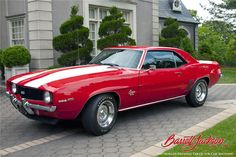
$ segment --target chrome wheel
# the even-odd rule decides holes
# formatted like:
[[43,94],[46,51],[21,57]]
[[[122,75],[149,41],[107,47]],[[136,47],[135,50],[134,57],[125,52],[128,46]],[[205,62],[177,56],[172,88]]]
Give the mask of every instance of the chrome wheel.
[[206,98],[207,93],[207,89],[206,85],[202,82],[200,82],[196,87],[195,94],[197,101],[201,102],[202,101]]
[[114,104],[109,100],[105,100],[107,101],[102,102],[98,109],[97,114],[97,121],[100,126],[100,127],[104,128],[109,126],[112,122],[114,118],[115,113]]

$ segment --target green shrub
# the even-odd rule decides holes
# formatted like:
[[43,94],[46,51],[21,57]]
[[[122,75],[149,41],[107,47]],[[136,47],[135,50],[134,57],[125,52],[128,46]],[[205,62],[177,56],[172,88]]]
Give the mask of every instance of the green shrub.
[[174,47],[183,49],[184,50],[190,53],[194,51],[193,46],[190,39],[187,36],[187,32],[183,29],[179,28],[179,23],[175,20],[171,18],[169,18],[165,20],[164,25],[166,26],[161,32],[160,42],[160,46]]
[[216,61],[222,65],[225,63],[225,59],[223,55],[218,52],[213,51],[210,46],[206,43],[203,43],[199,45],[199,51],[197,55],[198,58],[204,60],[209,60]]
[[183,38],[180,45],[180,49],[182,49],[186,51],[187,52],[192,53],[194,49],[192,43],[188,37],[184,37],[186,38]]
[[212,54],[208,53],[194,52],[190,54],[196,59],[199,60],[207,60],[216,61],[220,64],[223,65],[225,61],[224,60],[223,56],[222,56],[216,52],[212,52],[210,53]]
[[57,59],[59,60],[57,60],[60,65],[67,66],[71,66],[75,65],[78,57],[78,50],[74,50],[76,51],[73,51],[62,54],[60,58]]
[[213,52],[211,48],[207,43],[202,43],[204,44],[200,44],[199,47],[199,52],[202,54],[206,54],[204,53],[210,54],[214,53]]
[[23,46],[17,46],[19,45],[11,47],[10,47],[4,50],[4,51],[2,55],[2,62],[4,66],[5,64],[5,66],[10,68],[14,66],[22,66],[30,63],[31,57],[31,56],[28,50]]
[[2,62],[2,54],[3,52],[0,48],[0,66],[1,76],[1,80],[4,80],[5,79],[5,75],[4,77],[5,74],[5,71],[4,66]]
[[113,7],[109,10],[110,14],[111,15],[104,17],[104,18],[101,23],[99,29],[99,33],[100,39],[97,41],[98,49],[102,50],[107,47],[109,47],[121,45],[134,45],[136,44],[134,39],[130,38],[131,33],[132,35],[132,31],[129,26],[125,26],[125,19],[123,18],[123,14],[118,8],[114,7]]
[[71,32],[54,37],[53,42],[53,46],[55,50],[60,51],[65,53],[70,51],[78,49],[80,44],[86,42],[88,40],[89,34],[89,29],[85,27],[81,27],[80,29],[77,29]]
[[71,8],[71,12],[70,19],[64,22],[60,27],[60,29],[61,35],[57,36],[53,38],[53,45],[54,49],[63,53],[58,59],[58,63],[63,66],[71,66],[75,65],[78,59],[83,60],[84,64],[91,60],[91,58],[90,54],[93,48],[93,46],[92,42],[89,38],[89,29],[83,26],[83,20],[84,20],[82,16],[77,16],[78,8],[78,6],[72,6]]
[[236,34],[233,39],[232,37],[231,41],[230,39],[228,46],[229,45],[227,49],[227,53],[225,55],[226,61],[226,65],[229,66],[236,66]]
[[62,68],[64,66],[58,65],[53,65],[51,66],[50,66],[46,69],[50,69],[48,70],[53,69]]

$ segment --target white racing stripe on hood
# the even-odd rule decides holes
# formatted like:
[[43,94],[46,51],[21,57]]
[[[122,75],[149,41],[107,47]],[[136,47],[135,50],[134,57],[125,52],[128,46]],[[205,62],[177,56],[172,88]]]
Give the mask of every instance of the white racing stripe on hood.
[[19,82],[32,77],[39,75],[45,72],[45,71],[41,72],[32,74],[30,74],[17,78],[12,81],[12,82],[16,84],[16,83],[20,83]]
[[45,84],[55,81],[72,77],[74,77],[88,74],[92,74],[101,72],[112,71],[117,70],[112,68],[107,68],[110,66],[97,66],[95,67],[90,67],[82,68],[70,69],[57,72],[53,73],[43,77],[29,82],[24,85],[26,86],[36,88],[37,88]]

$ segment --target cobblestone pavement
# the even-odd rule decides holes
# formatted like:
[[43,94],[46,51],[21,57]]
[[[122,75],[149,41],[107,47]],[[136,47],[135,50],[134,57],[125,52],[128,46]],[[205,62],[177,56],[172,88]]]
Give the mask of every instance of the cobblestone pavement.
[[[75,133],[57,140],[32,147],[8,155],[6,156],[23,157],[43,156],[48,157],[90,156],[88,157],[97,156],[124,156],[128,156],[140,151],[168,137],[168,135],[182,131],[218,113],[224,110],[222,109],[206,106],[195,108],[189,107],[184,100],[178,100],[166,102],[142,108],[127,111],[119,113],[117,123],[110,133],[99,137],[95,137],[85,132],[79,124],[75,122],[64,122],[53,126],[44,124],[27,119],[12,107],[9,102],[3,94],[4,90],[0,90],[0,99],[0,150],[6,148],[54,134],[60,132],[69,130],[78,129]],[[236,99],[236,85],[218,85],[209,90],[208,100],[210,101],[232,99]]]
[[219,85],[213,86],[213,87],[209,89],[209,93],[207,101],[211,101],[224,100],[236,99],[236,84],[232,84],[234,85]]

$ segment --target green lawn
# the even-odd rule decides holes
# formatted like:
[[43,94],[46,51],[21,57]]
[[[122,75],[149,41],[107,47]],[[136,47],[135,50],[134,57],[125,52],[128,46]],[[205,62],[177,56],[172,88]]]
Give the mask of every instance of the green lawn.
[[[220,138],[224,138],[225,140],[223,144],[221,145],[212,146],[206,145],[198,145],[197,148],[191,151],[184,154],[183,155],[184,152],[181,147],[181,145],[178,145],[171,149],[167,151],[158,157],[162,157],[173,156],[169,154],[164,154],[167,153],[175,154],[178,153],[183,153],[180,155],[172,155],[175,156],[187,156],[189,157],[189,153],[191,154],[190,156],[204,156],[202,157],[209,156],[216,156],[216,157],[220,156],[225,157],[223,156],[235,157],[236,155],[236,115],[235,115],[219,123],[213,127],[203,132],[202,135],[203,139],[204,137],[206,138],[210,136]],[[224,153],[224,155],[219,155],[219,153]],[[207,155],[210,153],[212,155]]]
[[223,77],[220,79],[219,83],[236,83],[236,68],[222,68]]

